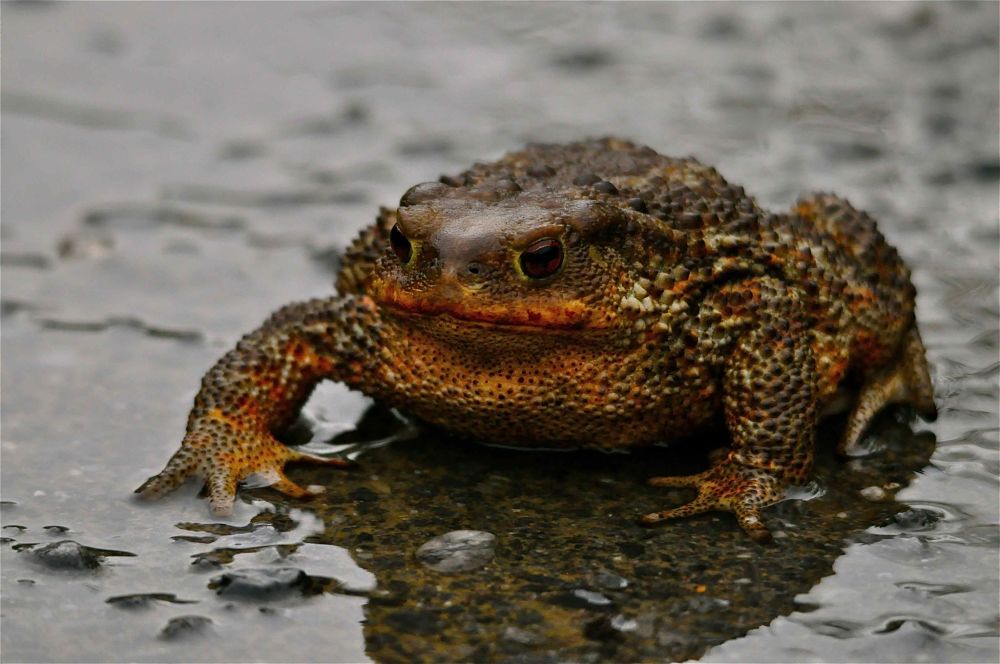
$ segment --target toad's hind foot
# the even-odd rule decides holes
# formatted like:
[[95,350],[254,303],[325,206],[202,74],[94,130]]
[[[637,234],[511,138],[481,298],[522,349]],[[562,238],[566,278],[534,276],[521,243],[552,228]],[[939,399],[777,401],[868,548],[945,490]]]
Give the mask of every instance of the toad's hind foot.
[[914,327],[909,333],[902,347],[896,364],[868,376],[858,394],[857,400],[849,417],[847,427],[837,447],[837,453],[843,456],[854,456],[860,454],[862,437],[872,420],[882,409],[891,404],[903,403],[912,405],[920,417],[927,421],[933,421],[938,416],[933,396],[933,387],[925,357],[925,350],[918,332]]
[[678,508],[644,515],[639,521],[644,525],[653,525],[669,519],[689,516],[713,510],[729,511],[735,514],[741,527],[757,542],[770,542],[771,536],[761,517],[761,508],[779,501],[783,493],[782,482],[769,471],[744,466],[733,460],[729,459],[706,471],[695,475],[671,477],[656,477],[649,480],[650,485],[661,487],[688,487],[697,489],[699,495],[692,501]]

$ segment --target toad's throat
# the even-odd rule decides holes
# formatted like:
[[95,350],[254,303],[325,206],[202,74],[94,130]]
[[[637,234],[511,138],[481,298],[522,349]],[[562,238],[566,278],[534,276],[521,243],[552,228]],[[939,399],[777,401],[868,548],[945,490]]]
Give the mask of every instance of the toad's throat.
[[399,315],[428,316],[442,316],[459,321],[508,328],[512,330],[522,329],[526,332],[550,330],[596,330],[610,327],[607,321],[596,317],[593,310],[580,300],[568,300],[557,303],[545,303],[521,301],[512,301],[508,303],[489,303],[470,301],[418,297],[393,289],[375,300],[378,304]]

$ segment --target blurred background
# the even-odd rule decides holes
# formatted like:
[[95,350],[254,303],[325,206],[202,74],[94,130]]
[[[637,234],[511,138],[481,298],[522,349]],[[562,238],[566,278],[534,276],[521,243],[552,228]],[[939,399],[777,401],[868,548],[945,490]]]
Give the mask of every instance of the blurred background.
[[[222,605],[203,606],[226,643],[153,639],[178,606],[126,616],[103,601],[110,595],[147,590],[168,574],[184,594],[204,593],[204,578],[187,575],[188,555],[166,539],[176,522],[205,519],[204,506],[190,494],[149,509],[130,502],[128,493],[174,451],[199,377],[226,348],[283,303],[329,294],[340,248],[409,187],[535,141],[555,142],[609,134],[629,138],[672,156],[694,155],[757,196],[762,205],[785,210],[802,191],[833,190],[872,213],[912,267],[920,294],[918,316],[935,371],[943,418],[931,428],[940,443],[931,463],[898,499],[936,516],[923,526],[902,526],[849,548],[818,587],[805,589],[804,609],[709,651],[708,660],[997,661],[998,299],[998,28],[1000,5],[993,3],[95,3],[7,2],[2,5],[2,337],[3,657],[6,661],[363,660],[362,599],[343,596],[297,612],[280,629],[256,616],[225,620]],[[57,536],[136,553],[97,577],[57,576],[26,561],[16,544],[53,542]],[[367,401],[340,392],[328,397],[348,426],[365,409]],[[271,541],[299,541],[323,526],[300,514],[300,527]],[[255,629],[281,631],[281,639],[251,645],[236,637]],[[366,578],[345,556],[329,575]]]

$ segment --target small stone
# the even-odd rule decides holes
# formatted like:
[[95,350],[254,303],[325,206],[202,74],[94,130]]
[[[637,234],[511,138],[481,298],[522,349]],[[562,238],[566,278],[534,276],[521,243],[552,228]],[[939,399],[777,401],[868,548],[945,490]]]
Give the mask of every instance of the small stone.
[[690,610],[703,614],[708,613],[728,605],[730,601],[703,595],[690,598],[687,603]]
[[616,630],[622,632],[633,632],[637,630],[639,626],[637,621],[635,619],[629,618],[621,614],[618,614],[611,618],[610,623],[611,627]]
[[280,568],[255,568],[232,571],[213,578],[210,582],[209,587],[216,590],[219,595],[261,600],[267,600],[282,597],[293,592],[302,592],[307,585],[309,578],[305,572],[297,568],[282,567]]
[[496,543],[496,537],[491,533],[483,531],[465,530],[457,530],[436,537],[423,544],[416,552],[416,557],[426,566],[436,571],[446,573],[470,571],[486,565],[494,558]]
[[584,589],[574,589],[573,595],[587,604],[594,606],[603,607],[611,605],[611,600],[602,594],[600,593]]
[[594,576],[594,580],[595,584],[602,588],[610,590],[621,590],[626,588],[629,584],[628,580],[610,571],[603,570],[598,572]]
[[892,518],[893,523],[904,531],[911,532],[916,532],[932,530],[937,522],[941,520],[943,515],[941,513],[922,508],[912,508],[896,514]]
[[541,643],[543,639],[535,633],[513,626],[509,626],[504,631],[501,638],[506,641],[523,645],[536,645]]
[[71,540],[63,540],[46,545],[36,549],[26,549],[35,560],[53,569],[74,570],[95,569],[101,565],[105,556],[135,556],[128,552],[97,549],[85,546]]
[[887,496],[887,492],[882,488],[878,486],[869,486],[860,491],[861,496],[870,501],[876,502],[885,500]]
[[191,637],[202,634],[208,631],[212,623],[212,619],[202,616],[194,615],[178,616],[171,619],[159,634],[159,638],[165,640],[172,640]]

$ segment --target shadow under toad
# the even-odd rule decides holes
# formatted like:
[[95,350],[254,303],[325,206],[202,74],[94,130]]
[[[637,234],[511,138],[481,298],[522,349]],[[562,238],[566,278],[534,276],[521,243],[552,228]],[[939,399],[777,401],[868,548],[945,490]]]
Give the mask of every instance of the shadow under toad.
[[[936,440],[930,432],[914,433],[900,412],[887,412],[877,419],[868,437],[880,448],[869,456],[844,462],[831,452],[843,426],[843,418],[822,422],[812,486],[799,494],[811,500],[787,500],[764,512],[776,539],[770,546],[759,546],[740,530],[731,514],[711,513],[647,529],[636,524],[639,515],[679,504],[694,497],[688,490],[650,488],[645,482],[651,475],[695,473],[707,466],[708,440],[626,454],[529,452],[493,448],[458,440],[433,430],[424,430],[417,438],[365,451],[354,473],[300,465],[290,471],[296,482],[326,485],[327,492],[309,505],[325,522],[325,531],[309,540],[348,548],[357,563],[377,576],[378,588],[369,595],[364,630],[368,655],[378,662],[512,660],[516,661],[685,660],[798,608],[794,600],[828,574],[847,542],[876,537],[863,531],[912,511],[892,497],[929,461]],[[432,557],[416,555],[428,540],[456,530],[479,531],[471,539],[488,549],[476,569],[445,574]],[[356,431],[338,437],[336,443],[383,439],[402,426],[390,411],[376,406],[365,414]],[[278,504],[290,502],[268,489],[255,492]]]

